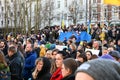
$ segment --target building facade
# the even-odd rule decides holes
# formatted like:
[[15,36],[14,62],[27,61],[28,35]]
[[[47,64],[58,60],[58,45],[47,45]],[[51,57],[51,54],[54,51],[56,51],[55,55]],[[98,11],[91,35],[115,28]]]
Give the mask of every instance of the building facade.
[[[115,6],[107,5],[103,4],[103,0],[0,0],[0,28],[7,28],[5,29],[12,28],[22,28],[22,31],[26,31],[35,30],[41,29],[47,26],[61,25],[62,20],[64,20],[64,24],[68,27],[69,25],[73,25],[82,24],[87,25],[90,21],[92,24],[99,23],[103,23],[107,25],[112,23],[113,24],[119,23],[120,21],[120,8],[119,6]],[[16,31],[17,29],[14,31]]]
[[[103,0],[48,0],[51,1],[52,5],[49,5],[53,7],[50,12],[51,12],[51,15],[48,17],[52,17],[50,19],[50,23],[48,24],[53,25],[61,25],[62,19],[64,19],[65,25],[68,26],[72,24],[76,25],[77,24],[82,24],[87,25],[90,21],[93,24],[99,23],[103,23],[107,25],[111,24],[111,23],[115,24],[120,22],[120,8],[119,6],[105,5],[103,2]],[[42,0],[45,2],[46,2],[46,0]]]

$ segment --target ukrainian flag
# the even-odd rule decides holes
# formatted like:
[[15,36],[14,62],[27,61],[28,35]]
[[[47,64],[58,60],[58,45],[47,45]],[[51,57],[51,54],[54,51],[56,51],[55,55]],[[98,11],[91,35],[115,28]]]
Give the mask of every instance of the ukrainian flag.
[[63,14],[62,17],[61,27],[63,30],[65,26]]
[[87,29],[87,33],[90,33],[91,25],[91,21],[89,21]]
[[108,4],[113,5],[120,6],[120,0],[104,0],[104,4]]
[[62,21],[62,25],[61,26],[63,30],[64,28],[64,18]]

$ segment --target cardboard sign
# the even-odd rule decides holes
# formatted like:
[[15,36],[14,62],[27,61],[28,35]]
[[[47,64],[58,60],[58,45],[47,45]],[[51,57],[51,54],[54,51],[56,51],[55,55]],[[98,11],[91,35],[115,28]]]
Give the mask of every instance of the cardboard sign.
[[57,49],[61,51],[65,48],[67,48],[67,46],[56,45],[56,49]]
[[101,50],[97,50],[91,49],[86,48],[85,53],[87,51],[91,51],[92,53],[93,54],[94,54],[98,56],[100,51]]

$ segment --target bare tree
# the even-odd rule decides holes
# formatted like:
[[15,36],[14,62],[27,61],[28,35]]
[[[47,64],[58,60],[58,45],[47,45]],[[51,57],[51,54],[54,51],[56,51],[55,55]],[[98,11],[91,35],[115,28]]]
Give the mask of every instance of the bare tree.
[[8,27],[7,22],[8,18],[7,11],[7,0],[4,1],[5,9],[4,17],[5,23],[5,28],[4,31],[5,29],[4,34],[5,36],[7,32],[8,34]]
[[79,13],[79,5],[77,1],[79,0],[73,0],[71,4],[70,3],[69,7],[70,15],[72,16],[70,16],[73,20],[74,25],[76,25],[77,21],[77,17]]
[[40,27],[40,24],[41,20],[40,22],[41,17],[40,13],[41,7],[41,1],[37,0],[36,2],[35,11],[34,10],[35,14],[35,17],[34,17],[36,21],[34,27],[35,27],[35,31],[37,34]]
[[48,0],[44,3],[46,4],[43,6],[41,11],[43,15],[43,18],[44,26],[51,26],[51,21],[53,18],[53,14],[52,16],[53,12],[54,4],[53,5],[53,0]]

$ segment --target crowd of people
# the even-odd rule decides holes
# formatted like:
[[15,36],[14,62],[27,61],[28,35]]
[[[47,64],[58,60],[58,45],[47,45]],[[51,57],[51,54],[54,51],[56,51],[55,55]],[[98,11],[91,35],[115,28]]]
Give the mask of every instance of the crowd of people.
[[[104,25],[104,27],[96,26],[91,27],[91,29],[89,33],[92,37],[90,42],[85,41],[76,42],[76,38],[73,34],[67,41],[66,39],[62,42],[58,40],[61,31],[62,32],[76,31],[79,35],[83,30],[87,32],[87,28],[85,26],[81,25],[76,25],[78,26],[71,26],[67,28],[62,29],[58,26],[51,27],[47,27],[42,30],[37,34],[31,33],[33,34],[22,35],[24,34],[19,34],[15,37],[10,33],[4,38],[0,40],[0,80],[120,80],[120,27],[108,27]],[[92,50],[99,50],[99,54],[98,55],[95,53],[91,51]],[[59,48],[55,46],[60,46]],[[87,49],[92,49],[90,50],[86,50]]]

